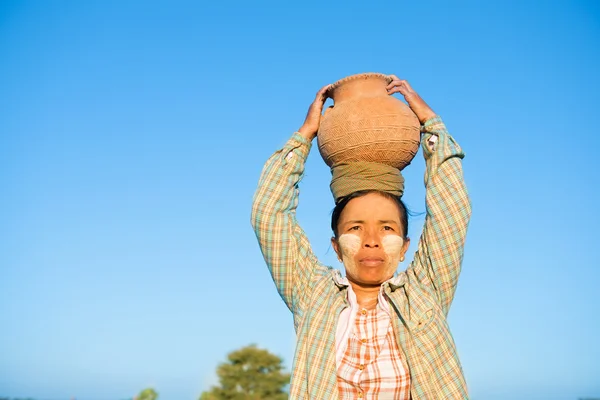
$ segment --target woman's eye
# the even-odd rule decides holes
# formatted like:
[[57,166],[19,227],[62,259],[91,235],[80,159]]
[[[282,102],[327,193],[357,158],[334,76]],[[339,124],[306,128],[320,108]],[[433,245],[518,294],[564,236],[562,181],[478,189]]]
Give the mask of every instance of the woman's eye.
[[361,227],[358,226],[353,226],[348,230],[357,230]]
[[393,231],[393,228],[390,226],[384,226],[384,230],[391,231]]

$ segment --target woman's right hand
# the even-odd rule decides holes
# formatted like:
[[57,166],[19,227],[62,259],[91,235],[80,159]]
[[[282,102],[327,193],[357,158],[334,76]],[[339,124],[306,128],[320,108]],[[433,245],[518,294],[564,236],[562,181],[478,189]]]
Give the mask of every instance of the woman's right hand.
[[386,88],[389,95],[400,92],[402,94],[410,107],[422,124],[426,122],[429,118],[435,117],[436,114],[410,85],[406,80],[402,80],[394,75],[390,75],[392,81]]
[[318,91],[315,99],[309,108],[304,122],[302,126],[298,131],[299,134],[311,142],[316,137],[319,127],[324,104],[328,97],[327,92],[331,86],[329,83]]

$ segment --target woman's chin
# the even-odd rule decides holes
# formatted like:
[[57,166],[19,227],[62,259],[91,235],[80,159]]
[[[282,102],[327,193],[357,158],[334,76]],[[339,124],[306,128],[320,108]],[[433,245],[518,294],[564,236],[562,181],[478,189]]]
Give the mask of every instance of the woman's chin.
[[364,275],[359,277],[359,283],[363,285],[372,286],[379,286],[384,283],[387,279],[380,275],[376,276],[370,275]]
[[387,274],[381,273],[384,271],[369,268],[365,270],[360,270],[355,272],[346,270],[346,275],[348,279],[356,284],[363,286],[379,286],[389,279],[393,276],[393,271],[388,278]]

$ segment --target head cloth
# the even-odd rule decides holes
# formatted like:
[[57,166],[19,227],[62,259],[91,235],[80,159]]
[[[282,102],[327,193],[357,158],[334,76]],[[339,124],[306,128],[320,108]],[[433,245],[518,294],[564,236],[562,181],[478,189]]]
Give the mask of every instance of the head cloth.
[[354,162],[342,163],[335,165],[331,168],[332,178],[330,186],[336,204],[342,198],[354,192],[366,190],[376,190],[386,192],[401,197],[404,190],[404,179],[398,169],[384,164],[359,161],[361,162]]

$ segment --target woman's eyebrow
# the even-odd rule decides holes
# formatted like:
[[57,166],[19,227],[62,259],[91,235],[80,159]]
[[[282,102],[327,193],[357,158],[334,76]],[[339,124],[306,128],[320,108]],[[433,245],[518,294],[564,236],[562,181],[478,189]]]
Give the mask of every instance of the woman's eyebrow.
[[[378,220],[377,222],[381,224],[391,224],[389,223],[397,224],[398,226],[399,222],[395,220]],[[353,223],[359,224],[363,224],[366,222],[363,220],[351,220],[344,222],[344,225],[349,224],[355,224]]]
[[366,223],[362,220],[351,220],[347,221],[343,224],[352,224],[355,223],[362,224]]

